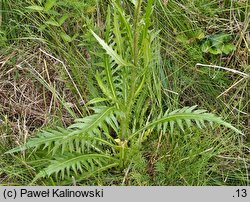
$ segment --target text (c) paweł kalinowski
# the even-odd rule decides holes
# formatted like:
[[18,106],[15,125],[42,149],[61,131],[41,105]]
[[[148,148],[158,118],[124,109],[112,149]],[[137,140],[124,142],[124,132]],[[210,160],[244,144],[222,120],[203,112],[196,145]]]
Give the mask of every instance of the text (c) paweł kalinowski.
[[20,197],[22,198],[26,197],[31,198],[42,198],[53,197],[51,198],[58,197],[81,197],[87,198],[89,197],[94,198],[92,197],[101,198],[104,196],[103,189],[85,190],[80,190],[62,189],[58,189],[58,188],[56,189],[37,190],[20,189]]

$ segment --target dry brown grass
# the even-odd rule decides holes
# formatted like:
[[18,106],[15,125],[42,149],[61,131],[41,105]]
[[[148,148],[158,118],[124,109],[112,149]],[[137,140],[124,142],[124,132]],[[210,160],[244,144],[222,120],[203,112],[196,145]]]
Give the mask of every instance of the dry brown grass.
[[[50,58],[45,55],[36,47],[31,49],[24,48],[23,50],[14,50],[0,54],[0,117],[6,124],[11,132],[11,139],[15,141],[16,144],[20,144],[26,141],[29,136],[35,131],[45,126],[54,120],[57,120],[66,126],[72,122],[72,116],[63,107],[61,102],[57,98],[56,94],[60,94],[64,101],[66,101],[70,108],[77,113],[78,109],[74,103],[76,103],[73,95],[69,89],[67,89],[67,81],[61,79],[58,74],[58,62]],[[34,77],[39,76],[55,91],[53,92],[44,86],[44,84]]]

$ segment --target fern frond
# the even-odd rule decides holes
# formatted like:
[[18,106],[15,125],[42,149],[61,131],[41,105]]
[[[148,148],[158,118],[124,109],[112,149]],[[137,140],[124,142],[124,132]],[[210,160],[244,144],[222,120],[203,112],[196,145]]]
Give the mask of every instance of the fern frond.
[[243,134],[240,130],[239,130],[230,124],[230,123],[226,122],[219,117],[211,113],[207,113],[206,110],[195,110],[196,106],[191,106],[193,107],[183,107],[185,108],[175,110],[169,113],[169,112],[165,113],[163,117],[159,118],[156,120],[141,128],[134,133],[133,133],[129,139],[133,138],[133,137],[143,131],[154,127],[160,124],[164,124],[164,127],[170,127],[171,132],[173,133],[174,128],[176,124],[182,130],[184,130],[184,125],[185,123],[190,130],[191,127],[194,123],[195,122],[198,127],[203,128],[201,127],[206,127],[205,122],[213,123],[219,124],[231,129],[237,133],[244,135]]

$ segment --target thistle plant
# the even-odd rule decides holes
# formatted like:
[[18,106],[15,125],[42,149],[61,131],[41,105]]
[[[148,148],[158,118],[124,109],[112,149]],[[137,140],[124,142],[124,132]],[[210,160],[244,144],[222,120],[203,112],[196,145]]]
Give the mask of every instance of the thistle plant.
[[159,74],[161,66],[159,59],[160,58],[158,32],[151,29],[151,15],[153,11],[153,0],[144,1],[143,0],[134,1],[134,15],[130,16],[126,14],[119,1],[114,1],[107,11],[107,15],[105,25],[106,29],[103,37],[101,37],[91,30],[90,31],[105,52],[102,56],[103,63],[98,69],[95,75],[99,95],[90,101],[86,105],[93,113],[85,117],[76,119],[75,123],[66,128],[59,128],[46,130],[39,133],[36,137],[31,139],[25,144],[19,147],[12,149],[8,153],[18,152],[26,150],[44,150],[52,158],[47,167],[43,168],[37,175],[34,180],[43,177],[48,177],[52,175],[58,178],[64,179],[65,177],[74,175],[76,179],[81,180],[94,175],[108,170],[114,168],[122,170],[130,165],[133,161],[132,157],[134,152],[139,152],[141,146],[148,136],[161,133],[170,133],[175,136],[175,130],[188,130],[195,126],[202,128],[211,125],[213,128],[213,123],[221,125],[233,130],[237,133],[242,133],[230,124],[224,121],[219,117],[200,109],[197,109],[196,106],[186,107],[172,111],[163,105],[163,100],[161,80]]

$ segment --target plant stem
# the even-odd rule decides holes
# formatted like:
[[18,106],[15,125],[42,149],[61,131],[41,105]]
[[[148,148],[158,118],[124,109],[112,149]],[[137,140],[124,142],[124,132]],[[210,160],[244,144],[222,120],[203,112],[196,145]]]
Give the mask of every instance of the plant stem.
[[142,0],[138,0],[138,2],[135,8],[134,19],[134,29],[133,33],[134,37],[133,42],[133,59],[134,69],[132,69],[131,76],[131,86],[129,98],[129,102],[125,113],[126,114],[124,122],[125,126],[124,124],[122,134],[122,139],[125,139],[125,133],[127,133],[127,129],[129,128],[128,121],[129,120],[133,105],[136,92],[135,88],[136,86],[136,80],[139,56],[138,43],[139,34],[138,30],[139,26],[138,26],[140,15]]

